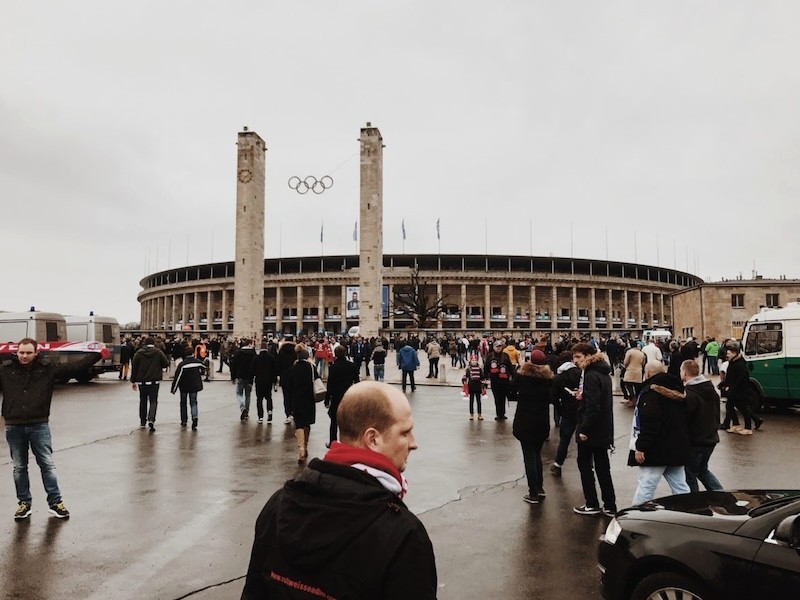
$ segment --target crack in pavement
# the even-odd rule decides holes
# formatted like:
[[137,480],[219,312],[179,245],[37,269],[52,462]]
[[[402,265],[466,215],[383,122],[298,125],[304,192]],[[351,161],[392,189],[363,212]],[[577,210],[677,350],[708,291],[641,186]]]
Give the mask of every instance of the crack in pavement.
[[417,514],[418,516],[427,514],[427,513],[441,509],[451,504],[465,500],[479,495],[488,494],[494,494],[501,493],[505,491],[513,489],[526,477],[524,475],[516,479],[505,481],[499,483],[471,486],[464,487],[458,490],[458,498],[450,500],[438,506],[428,509]]

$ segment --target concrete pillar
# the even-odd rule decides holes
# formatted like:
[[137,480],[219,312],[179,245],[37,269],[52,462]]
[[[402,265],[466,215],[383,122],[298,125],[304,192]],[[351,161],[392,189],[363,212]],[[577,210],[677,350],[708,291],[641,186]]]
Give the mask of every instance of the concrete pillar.
[[283,332],[282,308],[283,310],[283,292],[282,287],[278,286],[275,288],[276,292],[276,317],[275,326],[276,332]]
[[570,313],[571,327],[574,331],[578,329],[577,323],[578,323],[577,316],[578,318],[577,299],[577,286],[573,285],[571,289],[571,296]]
[[460,326],[462,330],[466,330],[467,317],[466,315],[467,305],[466,307],[467,297],[466,284],[461,284],[460,316]]
[[172,325],[172,329],[175,330],[176,320],[176,296],[174,293],[171,297],[171,307],[170,318]]
[[325,312],[324,303],[324,286],[319,284],[318,289],[318,319],[317,330],[321,331],[326,329],[325,325],[324,316]]
[[593,286],[590,289],[590,311],[589,318],[590,328],[594,333],[597,329],[596,316],[596,290]]
[[265,159],[266,147],[264,142],[256,133],[247,131],[246,129],[238,134],[237,165],[235,270],[234,277],[234,335],[241,337],[259,337],[262,330],[264,298],[263,290],[264,278],[265,168]]
[[659,303],[660,308],[659,321],[660,327],[663,328],[666,321],[665,310],[664,295],[662,292],[659,296]]
[[530,290],[529,292],[530,300],[529,314],[530,318],[530,327],[532,331],[532,335],[534,335],[533,329],[534,331],[536,328],[536,289],[535,285],[530,286]]
[[513,284],[509,284],[507,292],[508,299],[507,308],[507,327],[513,330],[514,324],[514,303]]
[[551,307],[550,311],[551,323],[551,329],[558,329],[558,318],[560,314],[558,303],[558,287],[554,284],[551,289]]
[[366,338],[378,336],[382,323],[381,307],[382,301],[383,224],[383,192],[382,188],[383,152],[383,140],[379,130],[368,123],[360,130],[360,187],[359,228],[360,232],[359,247],[359,320],[360,334]]
[[641,291],[636,291],[637,301],[637,312],[638,310],[636,321],[636,326],[637,330],[643,329],[641,324],[643,319],[642,302]]
[[610,330],[613,330],[613,288],[608,288],[607,290],[608,308],[606,317],[608,326]]
[[484,307],[483,311],[484,321],[484,329],[492,329],[491,314],[491,286],[488,284],[484,284]]
[[302,285],[298,285],[296,289],[296,311],[297,315],[295,331],[304,331],[303,306],[303,301],[304,297]]
[[389,310],[389,316],[388,321],[389,321],[388,325],[390,329],[394,329],[394,311],[392,307],[392,300],[394,297],[394,293],[393,284],[390,284],[388,292],[390,301]]
[[622,319],[623,329],[627,330],[629,327],[628,319],[629,317],[628,291],[623,289],[623,310],[624,314]]
[[[222,292],[221,313],[221,328],[223,335],[227,333],[228,309],[228,290],[223,288]],[[184,312],[185,314],[185,307]]]
[[208,290],[206,293],[206,331],[210,333],[212,328],[212,291]]
[[185,292],[180,296],[182,296],[181,301],[181,327],[187,323],[187,303],[186,298],[187,296]]

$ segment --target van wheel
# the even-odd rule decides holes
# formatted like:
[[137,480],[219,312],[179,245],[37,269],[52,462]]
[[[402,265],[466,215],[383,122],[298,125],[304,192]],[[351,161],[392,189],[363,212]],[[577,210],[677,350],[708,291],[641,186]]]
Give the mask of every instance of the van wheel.
[[79,384],[86,384],[92,380],[93,379],[93,375],[89,372],[79,373],[75,378]]
[[755,413],[759,413],[765,410],[766,405],[765,400],[758,387],[751,383],[750,388],[750,393],[748,399],[750,406],[751,410]]

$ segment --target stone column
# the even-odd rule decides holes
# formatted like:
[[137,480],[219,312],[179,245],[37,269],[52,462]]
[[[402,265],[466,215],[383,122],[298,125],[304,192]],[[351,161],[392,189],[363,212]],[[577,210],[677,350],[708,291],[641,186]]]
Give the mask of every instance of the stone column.
[[366,338],[378,336],[382,323],[381,307],[382,303],[383,219],[383,193],[382,189],[383,149],[383,140],[379,129],[368,122],[360,132],[360,187],[359,228],[360,232],[359,247],[359,322],[360,334]]
[[[227,328],[228,316],[228,293],[227,289],[222,289],[221,315],[221,330],[224,336],[227,334],[228,326]],[[185,307],[184,312],[185,314]]]
[[301,284],[296,287],[296,312],[297,310],[296,328],[295,326],[296,331],[304,331],[303,304],[303,297],[304,299],[303,288]]
[[606,315],[608,328],[613,331],[613,311],[614,313],[613,304],[613,291],[612,287],[607,289],[608,310]]
[[533,336],[533,330],[535,330],[537,325],[536,320],[536,308],[537,310],[536,301],[536,286],[530,286],[530,306],[529,310],[530,322],[530,326]]
[[324,292],[324,286],[319,284],[318,289],[318,332],[326,329],[325,325],[325,321]]
[[629,326],[628,320],[629,316],[628,315],[629,311],[628,296],[628,291],[623,289],[623,310],[624,314],[623,316],[622,323],[623,329],[627,330]]
[[590,328],[593,332],[597,330],[596,315],[596,288],[592,287],[590,289],[590,313],[589,318]]
[[560,314],[558,304],[558,287],[553,283],[551,290],[551,307],[550,311],[551,323],[551,329],[558,329],[558,318]]
[[513,284],[509,284],[507,292],[508,297],[507,310],[507,327],[513,330],[514,324],[514,301]]
[[484,329],[492,329],[491,314],[491,286],[488,284],[484,284]]
[[234,279],[234,335],[240,337],[259,337],[263,329],[264,285],[265,160],[266,147],[264,142],[255,132],[250,132],[246,129],[238,134],[237,167],[235,268]]
[[466,304],[467,300],[466,284],[461,284],[460,316],[460,326],[462,330],[466,330],[466,326],[467,321],[466,312],[467,308]]
[[577,311],[577,286],[573,285],[571,289],[571,300],[570,313],[571,327],[574,331],[578,329],[577,324]]
[[280,331],[281,333],[283,330],[282,310],[283,308],[283,292],[282,287],[276,285],[276,319],[275,324],[276,332]]

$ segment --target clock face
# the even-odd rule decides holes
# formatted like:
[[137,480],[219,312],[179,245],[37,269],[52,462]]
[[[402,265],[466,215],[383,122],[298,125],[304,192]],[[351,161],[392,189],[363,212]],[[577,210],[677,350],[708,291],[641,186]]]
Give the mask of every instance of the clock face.
[[248,169],[241,169],[238,173],[238,178],[240,182],[244,183],[248,183],[252,178],[252,172]]

